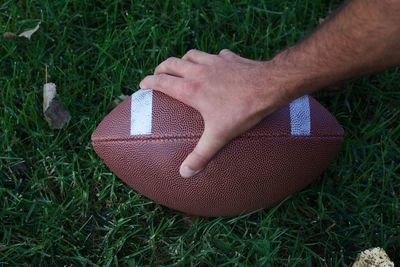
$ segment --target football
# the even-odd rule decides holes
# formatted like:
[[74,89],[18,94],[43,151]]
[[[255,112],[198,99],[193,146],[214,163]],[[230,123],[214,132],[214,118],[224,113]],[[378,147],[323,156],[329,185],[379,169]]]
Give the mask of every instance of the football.
[[92,142],[94,149],[110,170],[133,189],[156,202],[167,207],[192,215],[205,216],[233,216],[258,209],[271,207],[288,196],[304,188],[319,176],[336,156],[341,147],[344,131],[333,115],[313,98],[306,95],[277,110],[251,129],[233,140],[219,152],[202,172],[190,178],[182,178],[179,173],[180,164],[193,149],[198,141],[203,131],[203,121],[201,115],[194,109],[155,90],[143,89],[133,94],[108,114],[98,126],[92,135]]

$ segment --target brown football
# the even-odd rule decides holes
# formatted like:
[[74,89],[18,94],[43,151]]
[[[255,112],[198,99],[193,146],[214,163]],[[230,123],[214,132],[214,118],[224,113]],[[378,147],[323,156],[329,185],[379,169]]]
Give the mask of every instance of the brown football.
[[304,96],[277,110],[247,132],[233,140],[219,152],[202,172],[192,178],[182,178],[179,173],[180,165],[187,155],[193,150],[203,131],[203,121],[201,115],[194,109],[157,91],[147,89],[137,91],[113,110],[98,126],[92,136],[93,146],[96,152],[116,175],[131,187],[145,196],[160,204],[192,215],[209,216],[232,216],[257,209],[271,207],[289,195],[302,189],[318,177],[336,156],[341,146],[343,135],[343,129],[332,115],[311,96]]

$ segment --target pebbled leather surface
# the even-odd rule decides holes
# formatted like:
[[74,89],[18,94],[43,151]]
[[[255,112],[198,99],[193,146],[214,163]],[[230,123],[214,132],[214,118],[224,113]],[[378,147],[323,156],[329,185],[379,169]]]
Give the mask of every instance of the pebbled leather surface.
[[179,174],[179,166],[186,156],[195,146],[203,130],[203,122],[199,113],[195,110],[154,90],[153,101],[153,131],[151,135],[139,136],[130,136],[130,97],[113,110],[99,125],[92,136],[93,145],[96,152],[113,172],[131,187],[162,205],[194,215],[207,216],[231,216],[256,209],[270,207],[289,195],[302,189],[319,176],[334,158],[340,149],[343,136],[343,130],[334,117],[314,99],[310,96],[311,128],[311,135],[291,137],[290,130],[289,107],[283,107],[267,117],[255,127],[229,143],[210,163],[204,171],[192,178],[182,178]]

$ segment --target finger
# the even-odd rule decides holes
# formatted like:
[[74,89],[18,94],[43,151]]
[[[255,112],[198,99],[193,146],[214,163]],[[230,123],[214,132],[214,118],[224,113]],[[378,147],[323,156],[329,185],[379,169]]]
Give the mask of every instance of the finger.
[[180,169],[180,173],[182,177],[186,178],[191,177],[197,174],[205,168],[208,163],[214,156],[228,141],[223,140],[215,138],[215,135],[209,131],[205,130],[198,143],[194,149],[187,157],[181,165]]
[[173,57],[171,57],[159,64],[156,68],[154,72],[155,75],[160,74],[168,74],[180,77],[184,77],[188,74],[195,72],[197,69],[197,65],[192,62],[185,60]]
[[166,74],[159,74],[157,75],[151,75],[147,76],[141,81],[139,85],[141,89],[146,89],[150,88],[159,91],[188,105],[191,106],[192,102],[194,87],[192,83],[182,78],[173,76]]
[[195,49],[191,49],[181,58],[184,60],[186,60],[195,63],[201,64],[205,64],[210,65],[208,64],[213,64],[217,58],[217,56],[212,54],[211,54],[201,51]]

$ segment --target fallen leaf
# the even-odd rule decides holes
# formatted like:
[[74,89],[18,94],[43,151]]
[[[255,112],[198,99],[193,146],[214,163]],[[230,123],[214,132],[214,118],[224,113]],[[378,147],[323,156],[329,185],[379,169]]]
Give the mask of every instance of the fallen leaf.
[[386,253],[382,248],[377,247],[375,248],[368,249],[362,252],[357,256],[357,260],[353,263],[352,267],[394,267],[394,264],[390,259]]
[[14,33],[12,32],[4,32],[3,34],[3,38],[8,39],[14,39],[18,36]]
[[24,37],[30,40],[32,35],[39,29],[41,22],[39,22],[35,28],[28,30],[23,32],[18,35],[20,37]]
[[55,98],[56,94],[56,85],[53,83],[46,83],[43,88],[43,112],[45,112],[49,107],[51,101]]
[[46,83],[43,88],[43,112],[46,120],[53,129],[61,129],[69,119],[70,115],[68,111],[66,111],[60,102],[54,99],[57,93],[56,90],[56,85],[53,83]]
[[123,94],[117,97],[113,100],[113,105],[116,106],[118,105],[129,97],[130,96],[126,95]]

